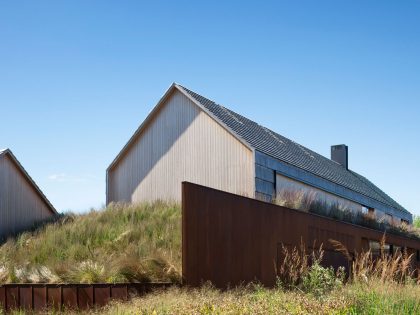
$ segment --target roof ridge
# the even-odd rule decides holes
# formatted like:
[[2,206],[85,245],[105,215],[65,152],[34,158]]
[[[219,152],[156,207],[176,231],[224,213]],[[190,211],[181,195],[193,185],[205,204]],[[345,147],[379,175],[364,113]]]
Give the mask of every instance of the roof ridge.
[[[178,86],[192,97],[241,139],[248,143],[255,149],[286,163],[290,164],[346,188],[371,198],[383,204],[401,211],[409,213],[405,208],[400,205],[382,190],[370,181],[359,178],[354,171],[345,168],[336,162],[268,128],[238,113],[179,84],[175,84]],[[234,124],[230,119],[234,121],[240,124]]]

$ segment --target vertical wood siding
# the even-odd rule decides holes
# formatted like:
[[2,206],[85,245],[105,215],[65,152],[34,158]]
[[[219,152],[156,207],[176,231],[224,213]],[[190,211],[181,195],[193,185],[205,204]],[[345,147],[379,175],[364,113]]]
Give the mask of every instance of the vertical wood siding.
[[181,181],[187,181],[250,197],[254,197],[254,159],[253,152],[236,139],[228,132],[179,91],[174,91],[154,118],[120,160],[108,173],[107,202],[133,202],[150,201],[158,199],[181,201]]
[[19,232],[25,229],[30,228],[36,223],[51,217],[53,214],[44,201],[8,156],[0,156],[0,237],[2,237]]

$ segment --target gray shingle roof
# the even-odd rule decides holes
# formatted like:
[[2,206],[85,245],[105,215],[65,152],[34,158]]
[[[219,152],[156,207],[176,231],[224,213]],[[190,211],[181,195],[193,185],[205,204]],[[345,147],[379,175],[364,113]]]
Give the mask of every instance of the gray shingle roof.
[[364,177],[315,152],[302,146],[297,143],[234,112],[184,87],[177,85],[198,102],[221,122],[252,147],[261,152],[321,177],[342,186],[374,199],[393,208],[405,212],[409,212],[371,182]]

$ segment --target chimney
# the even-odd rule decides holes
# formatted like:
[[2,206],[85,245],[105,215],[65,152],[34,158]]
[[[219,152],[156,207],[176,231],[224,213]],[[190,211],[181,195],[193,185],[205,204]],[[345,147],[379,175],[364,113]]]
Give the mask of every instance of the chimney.
[[343,144],[341,145],[337,145],[331,146],[331,160],[332,160],[338,163],[347,169],[348,169],[348,146],[347,146]]

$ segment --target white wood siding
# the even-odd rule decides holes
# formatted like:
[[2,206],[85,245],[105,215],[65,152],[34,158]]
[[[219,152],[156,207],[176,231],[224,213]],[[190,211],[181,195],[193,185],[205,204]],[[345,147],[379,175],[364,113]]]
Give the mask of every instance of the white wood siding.
[[32,185],[21,172],[6,154],[0,157],[0,236],[2,237],[19,232],[25,229],[30,228],[36,223],[51,217],[53,214],[45,202]]
[[354,211],[362,211],[362,205],[357,203],[335,195],[314,187],[297,181],[279,174],[276,174],[276,194],[277,198],[281,199],[280,195],[281,196],[284,191],[295,191],[302,192],[306,194],[312,194],[318,200],[326,202],[330,204],[338,204],[344,208],[342,209],[348,209]]
[[234,137],[179,91],[175,90],[168,98],[159,111],[122,158],[118,162],[108,173],[107,202],[133,202],[150,201],[158,199],[181,201],[181,181],[187,181],[250,197],[254,197],[254,159],[253,152]]

